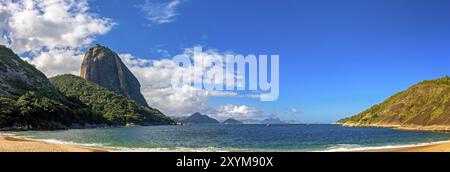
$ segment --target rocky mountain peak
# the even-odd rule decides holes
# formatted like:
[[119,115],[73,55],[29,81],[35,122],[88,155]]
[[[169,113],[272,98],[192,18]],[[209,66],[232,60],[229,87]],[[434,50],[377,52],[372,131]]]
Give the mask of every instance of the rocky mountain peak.
[[119,56],[115,52],[108,48],[97,44],[97,45],[89,49],[86,53],[82,64],[80,76],[85,79],[92,82],[96,83],[114,92],[127,97],[135,101],[139,104],[148,107],[148,105],[143,95],[141,94],[140,89],[141,86],[139,82],[129,69],[125,65],[121,60]]

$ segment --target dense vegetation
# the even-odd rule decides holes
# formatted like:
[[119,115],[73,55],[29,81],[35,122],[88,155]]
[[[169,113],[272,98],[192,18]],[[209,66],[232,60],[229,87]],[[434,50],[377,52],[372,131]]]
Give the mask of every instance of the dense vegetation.
[[102,113],[104,117],[109,123],[122,126],[127,125],[139,125],[162,124],[168,124],[173,122],[171,119],[164,115],[159,111],[155,109],[146,107],[139,105],[134,101],[128,98],[124,97],[94,83],[73,75],[63,75],[55,77],[49,79],[59,91],[69,98],[79,100],[88,106],[93,110]]
[[106,122],[99,113],[93,111],[87,106],[80,101],[68,99],[59,92],[51,83],[44,74],[28,63],[20,58],[11,50],[4,46],[0,46],[0,129],[5,130],[41,130],[64,129],[76,125],[83,126],[86,124],[98,124]]
[[440,125],[450,125],[450,77],[444,77],[436,80],[424,81],[413,86],[404,91],[396,94],[380,104],[374,106],[355,116],[338,121],[340,123],[350,125],[415,125],[419,126]]
[[58,101],[45,97],[31,90],[16,100],[10,99],[11,98],[0,97],[0,127],[5,130],[45,130],[64,129],[77,124],[81,126],[88,124],[96,124],[105,123],[106,121],[100,116],[101,114],[93,111],[83,104],[75,102],[66,102],[62,103]]
[[138,105],[133,101],[109,91],[104,88],[75,76],[66,75],[53,78],[51,83],[45,75],[33,66],[24,61],[11,50],[4,46],[0,46],[0,130],[51,130],[73,128],[80,128],[110,125],[119,126],[124,126],[130,124],[144,125],[149,124],[165,124],[173,122],[157,110]]
[[0,44],[0,97],[6,97],[16,99],[24,94],[28,91],[34,91],[38,92],[42,95],[47,97],[51,97],[55,100],[64,100],[64,98],[53,86],[48,80],[46,76],[42,72],[38,70],[33,66],[29,64],[18,56],[10,49]]

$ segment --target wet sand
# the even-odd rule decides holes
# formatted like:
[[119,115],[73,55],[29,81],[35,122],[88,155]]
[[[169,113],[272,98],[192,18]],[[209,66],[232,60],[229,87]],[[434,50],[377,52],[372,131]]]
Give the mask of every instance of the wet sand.
[[440,144],[436,144],[421,146],[416,146],[397,148],[378,149],[369,150],[360,152],[450,152],[450,143],[438,143]]

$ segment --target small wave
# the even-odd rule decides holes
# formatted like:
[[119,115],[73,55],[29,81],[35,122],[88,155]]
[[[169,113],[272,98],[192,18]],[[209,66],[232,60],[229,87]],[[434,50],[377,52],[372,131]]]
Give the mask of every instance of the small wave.
[[30,140],[31,141],[36,141],[49,143],[54,144],[70,145],[74,146],[93,147],[105,148],[109,145],[108,144],[100,143],[79,143],[70,141],[66,141],[54,139],[38,139],[33,136],[29,135],[21,135],[19,136],[15,134],[9,133],[1,133],[1,135],[7,136],[13,138]]
[[69,141],[65,141],[53,139],[28,139],[31,140],[40,141],[48,143],[57,144],[69,145],[78,146],[95,147],[107,147],[108,144],[98,143],[80,143]]
[[212,147],[196,148],[184,147],[178,147],[168,148],[164,147],[146,148],[133,148],[115,147],[108,147],[111,148],[115,152],[229,152],[233,150],[215,147]]
[[152,147],[154,148],[137,147],[133,148],[129,147],[117,147],[110,144],[104,143],[81,143],[70,141],[66,141],[55,139],[38,139],[31,135],[18,135],[11,133],[4,133],[0,133],[0,134],[6,136],[21,139],[25,139],[35,141],[39,141],[48,143],[68,145],[99,148],[103,148],[115,152],[246,152],[250,151],[255,152],[268,152],[266,151],[275,152],[346,152],[369,151],[389,149],[406,148],[422,146],[426,146],[438,144],[450,143],[450,140],[444,141],[438,141],[422,143],[411,144],[397,145],[393,145],[371,146],[355,144],[338,144],[325,148],[321,150],[313,150],[303,149],[299,150],[293,149],[288,150],[268,149],[251,149],[229,148],[223,148],[208,146],[210,147],[193,148],[195,147]]
[[423,143],[410,144],[402,145],[393,145],[373,146],[366,146],[355,144],[338,144],[330,147],[322,151],[317,151],[320,152],[347,152],[364,151],[368,151],[381,150],[388,149],[407,148],[416,147],[434,145],[439,144],[450,143],[450,139],[449,141],[439,141]]
[[100,143],[81,143],[70,141],[66,141],[55,139],[38,139],[31,135],[21,135],[19,136],[15,134],[11,133],[1,133],[1,135],[2,135],[14,138],[23,139],[34,141],[47,142],[45,143],[57,144],[77,146],[90,147],[103,148],[109,150],[113,152],[225,152],[236,151],[238,150],[227,149],[215,147],[194,148],[188,147],[163,147],[147,148],[139,147],[133,148],[123,147],[119,147],[111,146],[110,144]]

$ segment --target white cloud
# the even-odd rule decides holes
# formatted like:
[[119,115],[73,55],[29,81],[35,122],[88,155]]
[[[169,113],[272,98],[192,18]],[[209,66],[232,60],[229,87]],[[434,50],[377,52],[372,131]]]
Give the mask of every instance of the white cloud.
[[145,18],[154,24],[161,24],[170,23],[174,21],[175,21],[175,17],[179,14],[177,14],[177,9],[179,5],[180,5],[182,1],[180,0],[170,0],[167,2],[158,2],[154,0],[146,0],[145,3],[140,6],[141,11],[145,13]]
[[296,108],[292,108],[290,109],[291,113],[294,113],[297,114],[301,112]]
[[[111,20],[90,12],[88,0],[0,0],[0,43],[7,45],[20,55],[43,72],[49,77],[65,73],[78,74],[83,59],[84,49],[94,41],[96,36],[106,34],[114,27],[115,23]],[[213,91],[195,89],[189,86],[185,86],[181,88],[171,88],[172,75],[176,71],[194,70],[190,68],[179,68],[170,59],[152,60],[136,58],[129,54],[120,54],[122,59],[139,80],[142,86],[142,92],[152,107],[158,108],[168,115],[184,115],[199,112],[210,114],[219,118],[246,116],[251,116],[257,113],[256,109],[244,105],[236,106],[231,105],[212,107],[208,105],[208,99],[212,97],[219,97],[238,96],[235,92]],[[145,11],[149,20],[159,24],[175,21],[176,10],[182,0],[174,0],[164,3],[157,3],[147,0],[142,10]],[[206,62],[210,63],[216,58],[223,58],[226,54],[211,49],[203,52],[202,57],[209,57]],[[218,67],[212,67],[207,69],[206,77],[222,72]],[[182,53],[192,56],[194,50],[187,49]],[[200,59],[192,59],[196,62]],[[202,71],[193,71],[197,73]]]
[[[141,91],[150,105],[160,110],[165,114],[171,116],[183,116],[199,112],[209,115],[220,120],[224,120],[229,118],[242,119],[252,119],[261,117],[262,113],[258,108],[245,105],[226,105],[214,107],[208,104],[208,100],[212,97],[243,97],[233,91],[214,91],[194,88],[189,85],[185,85],[180,88],[176,88],[172,87],[172,76],[177,72],[186,72],[189,70],[194,70],[194,72],[203,72],[202,69],[193,69],[190,67],[187,68],[178,66],[170,59],[151,60],[135,57],[130,54],[120,54],[121,59],[140,81],[141,85]],[[193,58],[192,61],[200,60],[199,57],[204,57],[206,62],[212,62],[213,60],[207,57],[217,58],[226,56],[220,53],[216,50],[209,49],[203,52],[201,56]],[[193,57],[191,48],[184,50],[183,54]],[[204,69],[206,73],[216,72],[217,68],[212,68]],[[226,70],[227,74],[231,74],[231,72]]]
[[89,12],[89,6],[86,0],[2,0],[0,6],[0,43],[9,45],[16,53],[23,54],[25,53],[30,54],[28,60],[49,76],[65,73],[77,73],[80,67],[82,59],[82,54],[81,49],[90,44],[95,40],[95,36],[108,33],[115,24],[110,19],[99,17],[98,15]]
[[70,74],[79,75],[80,67],[82,63],[83,57],[82,52],[72,49],[66,50],[52,49],[48,50],[50,51],[44,51],[40,53],[37,57],[31,58],[25,58],[25,60],[32,64],[39,69],[48,76],[55,76],[61,74]]
[[[170,59],[151,60],[135,57],[130,54],[119,54],[122,60],[138,79],[141,84],[141,91],[150,105],[159,109],[166,114],[172,116],[178,116],[190,114],[197,112],[208,113],[214,114],[218,112],[216,108],[211,107],[207,104],[209,97],[225,97],[238,96],[238,93],[227,91],[214,91],[194,88],[189,85],[185,85],[180,88],[176,88],[172,87],[172,76],[177,72],[186,72],[187,70],[195,70],[189,67],[182,67],[178,66]],[[215,50],[208,50],[203,52],[202,56],[206,58],[206,61],[211,61],[206,57],[224,57],[224,54],[221,54]],[[193,57],[193,52],[191,48],[184,50],[183,54]],[[215,67],[206,69],[206,72],[218,70]],[[195,69],[196,72],[202,72],[201,69]],[[196,56],[193,60],[199,60]]]
[[235,119],[251,119],[261,115],[261,111],[257,108],[253,107],[250,107],[246,105],[223,105],[225,106],[221,106],[217,109],[217,113],[213,115],[217,118],[222,119],[234,118]]

